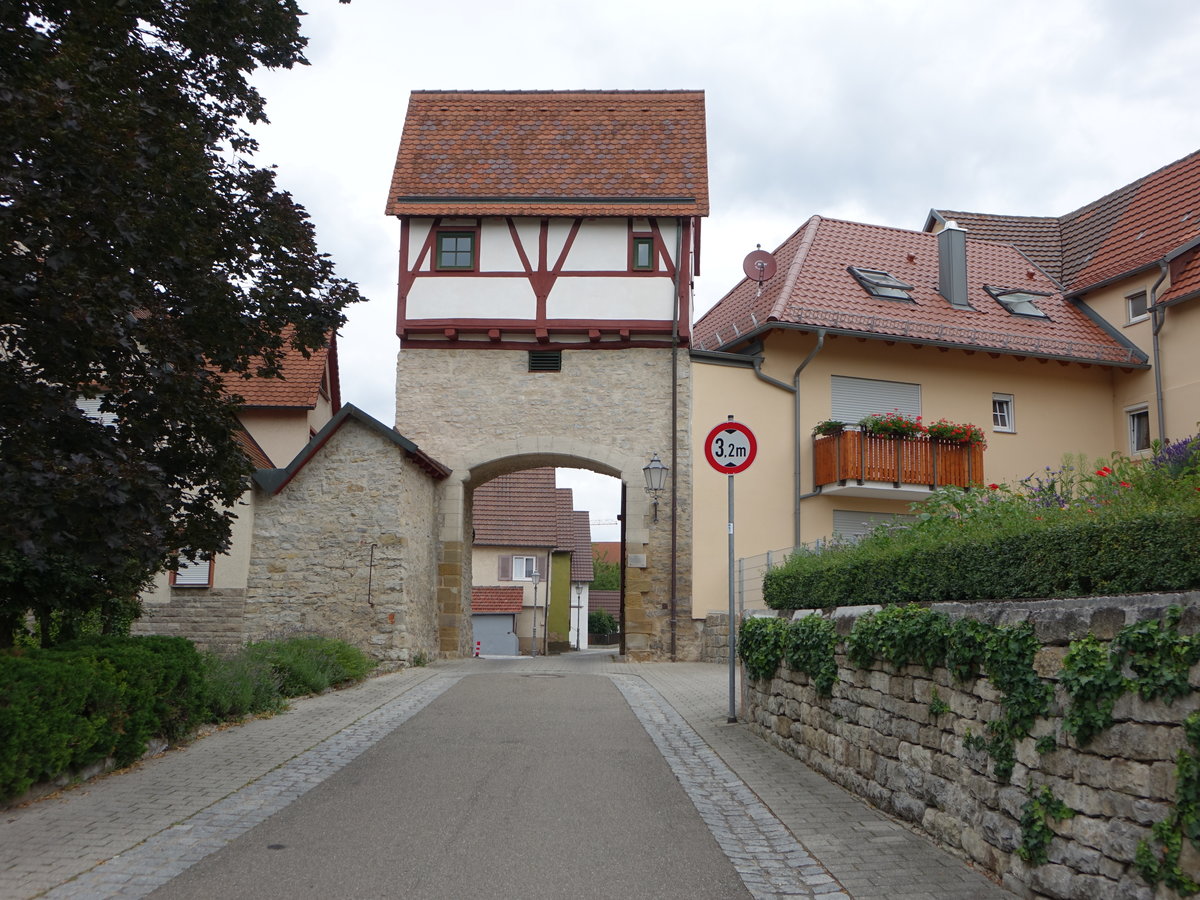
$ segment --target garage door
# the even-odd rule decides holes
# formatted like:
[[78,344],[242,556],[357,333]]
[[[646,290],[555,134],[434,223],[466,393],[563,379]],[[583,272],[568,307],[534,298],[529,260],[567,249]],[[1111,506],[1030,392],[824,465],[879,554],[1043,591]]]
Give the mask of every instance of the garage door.
[[507,614],[476,615],[471,616],[475,640],[481,643],[480,651],[483,656],[506,655],[518,655],[518,640],[514,630],[514,616]]

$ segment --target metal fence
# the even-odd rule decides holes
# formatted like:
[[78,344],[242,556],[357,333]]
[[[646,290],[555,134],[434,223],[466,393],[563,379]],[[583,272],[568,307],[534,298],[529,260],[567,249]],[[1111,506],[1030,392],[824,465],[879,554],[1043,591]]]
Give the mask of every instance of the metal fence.
[[735,592],[737,600],[737,616],[740,621],[744,617],[745,609],[758,609],[765,608],[766,604],[763,599],[763,580],[766,573],[784,562],[797,548],[791,547],[783,549],[768,551],[764,554],[736,559]]

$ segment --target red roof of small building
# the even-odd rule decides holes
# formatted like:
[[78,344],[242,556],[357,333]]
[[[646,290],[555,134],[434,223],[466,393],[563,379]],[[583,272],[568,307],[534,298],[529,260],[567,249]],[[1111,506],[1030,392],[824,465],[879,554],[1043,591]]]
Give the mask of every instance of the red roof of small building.
[[1056,218],[992,215],[946,210],[935,211],[925,227],[931,228],[934,218],[954,220],[974,237],[1015,244],[1061,283],[1073,295],[1154,264],[1200,238],[1200,154],[1199,150],[1074,211]]
[[591,531],[590,518],[587,511],[578,511],[572,510],[571,517],[573,539],[570,580],[574,582],[590,583],[595,578],[591,551]]
[[511,614],[521,612],[523,601],[523,587],[495,587],[473,587],[471,593],[471,610],[473,614]]
[[[1011,355],[1023,355],[1122,365],[1143,365],[1145,355],[1111,335],[1065,298],[1055,283],[1012,246],[984,240],[966,240],[969,309],[954,308],[938,291],[938,240],[933,234],[830,219],[814,216],[775,251],[778,273],[758,290],[758,284],[745,278],[694,326],[693,347],[705,350],[732,348],[744,342],[747,333],[760,331],[776,323],[923,344],[974,348]],[[849,272],[848,266],[883,271],[911,286],[912,302],[881,299],[870,295]],[[1048,317],[1012,315],[984,287],[1040,293],[1035,303]]]
[[702,91],[420,91],[412,92],[386,207],[387,215],[705,216],[709,213],[704,95]]
[[333,334],[325,347],[311,351],[306,359],[302,352],[288,345],[281,366],[281,377],[273,378],[252,376],[248,378],[226,376],[226,385],[230,393],[243,397],[243,406],[251,408],[294,408],[313,409],[317,404],[323,382],[335,414],[340,408],[340,389],[337,359],[336,334]]
[[248,432],[240,428],[233,431],[233,437],[257,469],[269,469],[275,467],[264,450]]
[[474,543],[478,545],[557,548],[559,544],[558,516],[558,501],[554,468],[538,468],[500,476],[475,489],[473,503]]

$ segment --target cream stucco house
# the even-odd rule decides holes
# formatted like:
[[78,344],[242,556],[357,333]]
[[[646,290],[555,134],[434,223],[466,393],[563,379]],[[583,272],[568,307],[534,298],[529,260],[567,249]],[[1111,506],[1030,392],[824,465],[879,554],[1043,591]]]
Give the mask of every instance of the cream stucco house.
[[[695,390],[693,445],[699,448],[709,428],[731,414],[756,431],[759,458],[737,478],[737,556],[743,557],[868,530],[883,519],[904,514],[936,485],[1016,481],[1070,454],[1147,453],[1152,439],[1176,439],[1196,433],[1200,410],[1200,371],[1193,350],[1200,335],[1200,186],[1200,153],[1196,153],[1063,217],[1021,217],[934,210],[920,232],[813,217],[775,251],[777,274],[763,284],[743,280],[695,324],[692,356]],[[701,524],[726,521],[725,477],[696,462],[693,616],[726,609],[725,530]],[[853,423],[866,415],[896,411],[928,421],[943,419],[982,426],[988,446],[967,462],[950,458],[964,449],[916,438],[900,441],[869,440],[852,429],[841,435],[813,435],[814,425],[830,419]]]

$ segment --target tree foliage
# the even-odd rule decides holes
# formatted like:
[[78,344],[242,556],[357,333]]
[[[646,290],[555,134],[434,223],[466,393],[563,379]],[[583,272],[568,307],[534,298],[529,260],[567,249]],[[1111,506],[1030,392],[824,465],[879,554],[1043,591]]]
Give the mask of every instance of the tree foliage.
[[620,590],[620,564],[605,559],[593,558],[594,577],[589,586],[589,590]]
[[[233,439],[238,378],[275,375],[289,345],[303,352],[322,346],[343,321],[342,309],[361,297],[320,252],[304,209],[276,186],[273,171],[256,164],[249,126],[265,120],[263,99],[247,81],[251,71],[304,64],[298,8],[293,0],[10,0],[0,7],[0,497],[7,518],[0,535],[0,646],[28,611],[68,613],[131,598],[170,562],[172,551],[219,552],[228,545],[231,516],[251,468]],[[75,405],[79,397],[98,398],[111,426],[84,416]]]

